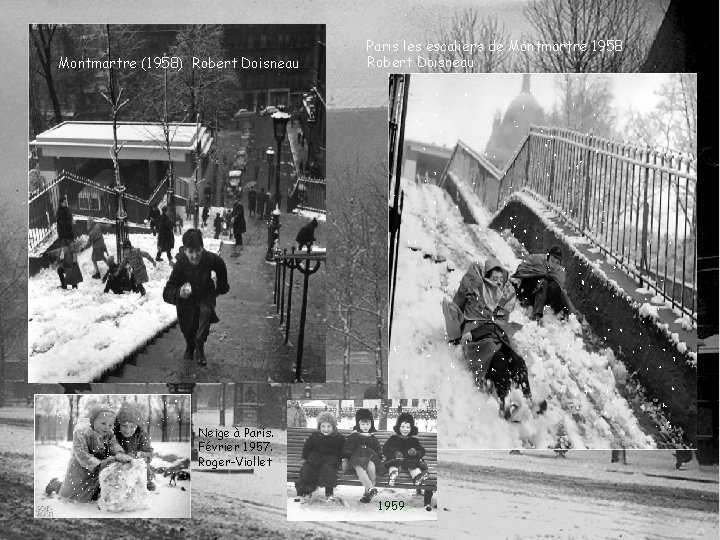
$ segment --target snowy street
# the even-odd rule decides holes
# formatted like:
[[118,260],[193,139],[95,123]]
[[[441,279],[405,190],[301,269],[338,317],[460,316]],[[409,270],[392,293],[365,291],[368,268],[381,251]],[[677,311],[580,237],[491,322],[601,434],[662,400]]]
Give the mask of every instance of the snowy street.
[[517,305],[509,320],[524,325],[514,336],[516,350],[526,359],[533,397],[549,401],[546,414],[524,424],[509,424],[499,417],[496,399],[478,391],[459,348],[448,344],[441,307],[442,298],[452,298],[466,270],[473,261],[483,262],[490,256],[496,257],[511,274],[519,263],[511,242],[486,226],[490,219],[478,202],[473,209],[479,225],[467,225],[447,192],[434,185],[403,180],[405,198],[398,259],[398,273],[389,364],[389,395],[397,397],[425,396],[438,398],[442,421],[438,425],[440,442],[450,448],[476,448],[553,447],[560,435],[566,437],[573,448],[654,448],[658,443],[641,424],[623,386],[628,372],[611,350],[587,345],[592,336],[572,315],[567,324],[548,314],[541,325],[530,320],[524,310]]

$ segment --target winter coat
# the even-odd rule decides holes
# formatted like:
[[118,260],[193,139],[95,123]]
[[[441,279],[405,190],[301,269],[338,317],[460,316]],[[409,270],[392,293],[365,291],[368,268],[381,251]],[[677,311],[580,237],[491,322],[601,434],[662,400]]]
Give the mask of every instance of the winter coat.
[[363,435],[358,432],[353,432],[346,440],[342,450],[342,458],[349,460],[349,464],[352,470],[355,466],[359,466],[365,469],[371,460],[375,464],[376,474],[381,475],[385,474],[386,470],[382,463],[381,458],[382,453],[379,441],[374,435]]
[[301,246],[313,243],[316,239],[314,235],[316,226],[313,222],[311,222],[301,227],[296,237],[296,242]]
[[265,192],[260,192],[257,197],[256,208],[256,213],[262,215],[264,212],[264,210],[267,198]]
[[173,224],[171,218],[166,214],[162,214],[157,222],[158,232],[157,248],[159,252],[169,251],[173,249],[175,240]]
[[566,276],[564,268],[560,267],[554,271],[550,270],[547,264],[547,256],[543,254],[532,254],[525,258],[518,267],[513,277],[520,279],[547,279],[556,282],[560,289],[560,295],[565,306],[567,306],[570,312],[577,312],[567,293],[565,287],[565,280]]
[[257,193],[252,190],[248,192],[248,205],[250,210],[254,211],[257,199]]
[[123,259],[119,266],[120,271],[129,266],[132,271],[135,284],[142,284],[148,282],[149,280],[145,265],[142,259],[144,257],[152,261],[152,256],[146,252],[137,248],[131,248],[129,257]]
[[[408,469],[419,468],[426,471],[427,466],[422,459],[426,453],[419,440],[415,437],[411,436],[405,437],[398,435],[392,435],[384,444],[382,450],[385,460],[385,467],[394,466],[400,468]],[[414,456],[413,454],[410,449],[414,450]]]
[[237,203],[233,209],[234,222],[233,223],[233,234],[237,237],[246,232],[246,224],[244,216],[244,209],[241,203]]
[[124,452],[112,433],[104,436],[88,426],[76,428],[73,434],[73,450],[59,496],[79,502],[89,502],[99,487],[100,462],[109,456]]
[[123,269],[116,277],[115,274],[118,269],[118,264],[110,264],[108,270],[102,280],[106,285],[104,292],[111,291],[116,294],[122,294],[126,290],[132,290],[133,286],[132,281],[128,273],[127,269]]
[[[220,256],[204,250],[197,265],[193,265],[184,253],[179,254],[175,265],[163,291],[163,298],[165,302],[176,305],[179,324],[183,334],[191,329],[196,307],[200,304],[204,304],[212,308],[211,323],[216,323],[220,321],[214,309],[216,304],[216,296],[227,293],[229,288],[226,265]],[[180,289],[186,282],[190,282],[192,290],[191,295],[187,298],[180,298]],[[214,270],[217,280],[217,290],[211,274]]]
[[74,286],[83,281],[83,277],[77,259],[77,255],[71,247],[61,247],[61,248],[53,250],[50,253],[59,259],[58,267],[63,269],[64,273],[64,278],[67,285]]
[[133,435],[127,438],[122,435],[119,426],[116,425],[114,432],[115,437],[118,443],[122,448],[125,453],[137,457],[143,458],[150,464],[154,451],[149,438],[142,427],[138,426]]
[[58,207],[56,214],[57,229],[58,239],[61,240],[66,239],[71,241],[75,239],[73,228],[73,217],[69,208],[62,205]]
[[95,262],[104,260],[105,255],[108,251],[104,239],[102,230],[100,224],[95,224],[88,233],[88,239],[84,249],[88,247],[92,246],[91,260]]
[[463,333],[477,329],[479,334],[493,335],[495,325],[506,331],[508,330],[509,316],[514,308],[516,299],[515,290],[509,282],[507,272],[503,269],[503,280],[501,285],[496,284],[484,277],[489,270],[498,267],[502,268],[497,259],[489,258],[482,269],[478,263],[473,263],[463,277],[457,292],[453,298],[453,302],[462,312],[464,319],[462,329]]
[[209,209],[206,205],[203,209],[202,213],[202,217],[203,221],[206,221],[209,215]]
[[217,232],[221,232],[223,229],[223,220],[221,216],[216,216],[215,220],[214,221],[214,227],[216,231]]
[[306,440],[303,447],[302,458],[317,468],[324,462],[337,468],[341,462],[341,453],[346,440],[343,435],[336,433],[327,436],[315,430]]

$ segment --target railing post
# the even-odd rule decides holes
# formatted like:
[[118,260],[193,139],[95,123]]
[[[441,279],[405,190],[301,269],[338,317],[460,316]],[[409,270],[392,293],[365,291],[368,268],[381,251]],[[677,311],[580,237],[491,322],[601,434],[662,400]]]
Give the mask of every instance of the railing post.
[[311,259],[305,259],[305,267],[301,264],[298,265],[298,269],[304,274],[303,297],[302,301],[300,321],[298,343],[298,350],[297,354],[295,376],[296,382],[303,382],[301,375],[303,350],[304,346],[304,331],[305,327],[308,289],[310,275],[318,271],[321,263],[318,259],[314,268],[310,268]]
[[556,165],[556,144],[555,129],[552,129],[550,133],[552,137],[551,141],[551,165],[549,183],[548,195],[548,199],[551,203],[553,200],[553,195],[555,175]]
[[273,291],[273,304],[276,305],[278,304],[277,300],[278,296],[279,276],[280,270],[280,265],[278,261],[276,261],[275,268],[274,293]]
[[643,203],[643,220],[641,236],[641,254],[640,269],[641,273],[647,274],[648,266],[647,250],[648,238],[648,214],[649,210],[648,195],[648,185],[649,167],[650,151],[646,149],[645,156],[645,160],[646,164],[644,172]]
[[285,286],[286,268],[288,261],[287,256],[287,249],[283,249],[282,270],[281,288],[280,315],[280,326],[282,326],[284,317],[285,297]]
[[[292,300],[292,294],[293,280],[294,270],[296,266],[297,262],[295,259],[291,259],[289,280],[288,289],[288,300],[286,321],[285,336],[284,344],[288,344],[289,340],[290,318],[291,314]],[[295,247],[293,247],[291,253],[293,256],[295,253]]]
[[587,141],[585,155],[585,176],[584,180],[585,182],[584,191],[583,214],[581,230],[586,230],[588,223],[590,192],[590,162],[592,143],[594,138],[593,136],[589,136]]

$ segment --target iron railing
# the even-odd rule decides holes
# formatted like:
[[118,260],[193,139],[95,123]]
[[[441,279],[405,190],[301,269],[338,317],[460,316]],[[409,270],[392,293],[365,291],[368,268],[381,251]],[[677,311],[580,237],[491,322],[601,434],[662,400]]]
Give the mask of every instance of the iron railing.
[[526,188],[545,199],[579,232],[586,237],[622,267],[696,321],[697,314],[696,259],[696,164],[694,158],[677,153],[641,147],[558,128],[532,127],[507,166],[500,181],[498,207],[503,206],[512,192]]
[[297,182],[298,198],[297,208],[326,213],[327,209],[326,204],[326,180],[313,178],[299,177]]
[[[61,171],[57,178],[41,189],[30,194],[28,208],[29,223],[28,242],[28,250],[33,250],[56,229],[56,213],[60,199],[65,194],[68,198],[68,205],[74,214],[86,217],[103,218],[115,222],[117,206],[116,192],[110,187],[66,171]],[[168,183],[163,181],[148,200],[125,193],[125,204],[124,208],[129,222],[139,224],[147,218],[150,200],[161,200],[167,190]]]

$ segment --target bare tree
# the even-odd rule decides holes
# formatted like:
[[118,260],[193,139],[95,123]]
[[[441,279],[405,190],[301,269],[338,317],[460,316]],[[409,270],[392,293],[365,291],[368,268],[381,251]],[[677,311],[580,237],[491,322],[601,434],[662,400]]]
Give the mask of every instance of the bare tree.
[[[647,9],[641,0],[531,0],[525,9],[525,14],[536,35],[524,39],[529,42],[585,44],[585,50],[575,47],[564,47],[557,51],[545,52],[533,55],[535,71],[570,73],[597,72],[630,72],[638,70],[646,56],[649,40],[647,34]],[[614,40],[611,51],[606,40]],[[621,49],[616,48],[619,40]]]
[[[481,15],[480,9],[475,7],[469,7],[455,13],[449,27],[442,27],[438,36],[427,41],[444,44],[457,43],[471,45],[482,45],[482,51],[479,46],[471,51],[439,51],[436,58],[447,61],[444,67],[430,69],[434,71],[476,73],[487,73],[504,71],[510,54],[506,46],[499,50],[490,46],[493,42],[505,44],[507,40],[507,32],[504,24],[495,15]],[[471,60],[466,67],[453,68],[451,62],[457,60]]]
[[53,61],[53,54],[52,41],[58,25],[37,24],[32,26],[30,32],[32,46],[41,66],[48,90],[49,96],[51,100],[56,123],[60,124],[63,120],[60,104],[54,84],[52,67]]
[[610,137],[615,135],[616,115],[612,105],[613,97],[609,79],[603,76],[583,74],[564,74],[558,76],[556,86],[560,99],[560,104],[552,112],[549,119],[550,125],[567,128],[584,133],[591,133],[597,136]]

